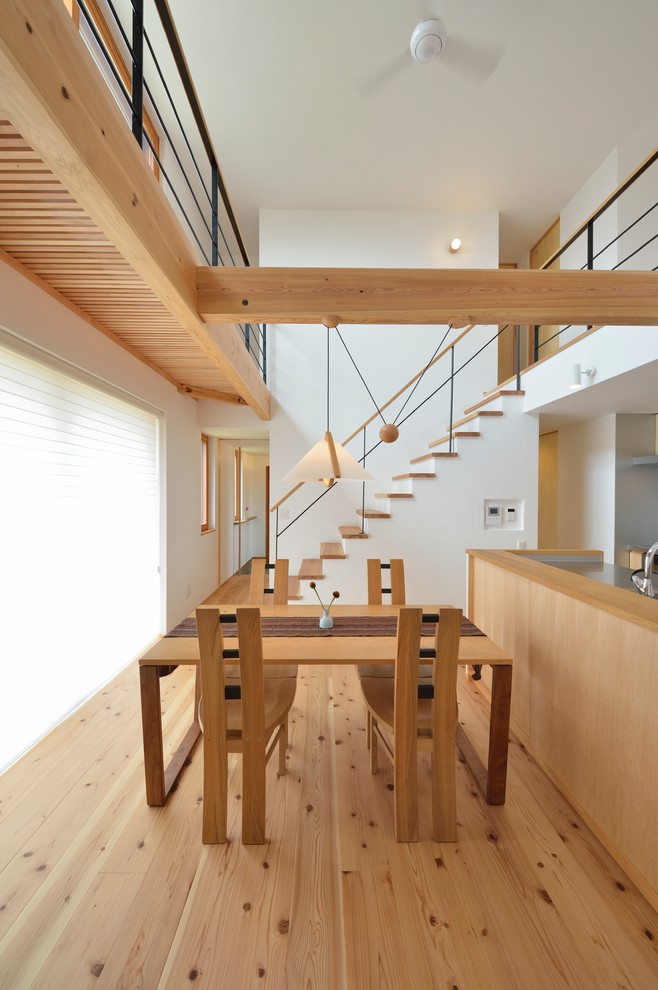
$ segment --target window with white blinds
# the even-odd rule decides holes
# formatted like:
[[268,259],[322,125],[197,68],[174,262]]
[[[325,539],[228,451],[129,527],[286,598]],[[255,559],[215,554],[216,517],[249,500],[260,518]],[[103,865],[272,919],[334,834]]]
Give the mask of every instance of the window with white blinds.
[[[157,634],[160,602],[159,535],[158,412],[137,406],[52,359],[8,346],[0,339],[0,673],[0,768],[6,765],[129,661]],[[107,705],[121,705],[121,699],[107,696]]]

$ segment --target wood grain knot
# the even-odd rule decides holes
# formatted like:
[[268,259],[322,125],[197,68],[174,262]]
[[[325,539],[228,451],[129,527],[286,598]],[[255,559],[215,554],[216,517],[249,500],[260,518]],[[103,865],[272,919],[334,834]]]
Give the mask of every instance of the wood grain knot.
[[619,881],[616,881],[615,886],[621,891],[625,891],[626,889],[624,885],[624,884]]
[[547,890],[543,889],[539,889],[539,894],[542,899],[548,904],[552,905],[553,903],[550,895]]
[[289,919],[282,919],[278,924],[277,928],[280,934],[287,934],[289,931]]
[[26,22],[26,27],[27,31],[31,34],[33,33],[33,29],[30,23],[28,22]]
[[246,901],[243,905],[243,911],[247,912],[251,911],[251,903]]
[[653,932],[648,929],[645,929],[644,932],[645,937],[651,941],[655,940],[654,939],[654,935]]
[[192,981],[195,981],[198,977],[200,972],[196,969],[191,969],[188,975],[188,979]]
[[264,967],[260,966],[258,969],[258,974],[259,978],[263,978],[265,975],[265,971]]
[[104,969],[104,963],[96,963],[91,966],[90,972],[92,976],[99,977]]
[[70,99],[68,91],[63,85],[61,88],[61,92],[64,99],[68,100]]

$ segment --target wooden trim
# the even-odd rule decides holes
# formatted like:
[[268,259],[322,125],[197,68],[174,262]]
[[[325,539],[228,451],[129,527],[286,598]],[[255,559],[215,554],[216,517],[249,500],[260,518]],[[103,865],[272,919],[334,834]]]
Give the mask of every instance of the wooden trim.
[[197,399],[210,399],[240,405],[246,405],[247,403],[241,396],[230,393],[223,392],[210,389],[186,385],[178,385],[177,390],[179,393]]
[[210,470],[209,447],[209,440],[208,436],[202,433],[201,436],[201,476],[202,498],[201,529],[202,533],[209,531],[210,527]]
[[588,271],[369,269],[311,269],[273,268],[221,269],[202,267],[197,271],[198,311],[206,322],[246,320],[269,323],[321,323],[326,312],[337,312],[340,323],[423,324],[563,324],[658,325],[658,273],[634,271]]

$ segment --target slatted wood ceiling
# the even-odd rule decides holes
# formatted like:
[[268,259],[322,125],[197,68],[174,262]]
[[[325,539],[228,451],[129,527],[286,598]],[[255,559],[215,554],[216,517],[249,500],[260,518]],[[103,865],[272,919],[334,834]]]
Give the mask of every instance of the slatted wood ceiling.
[[129,350],[175,385],[209,390],[237,396],[236,389],[172,316],[96,225],[78,205],[65,188],[7,120],[0,120],[0,246],[10,257],[39,278],[85,314],[91,323]]

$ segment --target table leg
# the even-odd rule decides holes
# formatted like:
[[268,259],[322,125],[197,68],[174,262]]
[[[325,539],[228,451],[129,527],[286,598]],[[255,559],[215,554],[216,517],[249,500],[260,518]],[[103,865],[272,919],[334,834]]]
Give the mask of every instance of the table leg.
[[492,665],[492,683],[486,797],[488,803],[494,805],[504,804],[505,800],[509,739],[511,700],[512,665]]
[[142,717],[145,781],[147,804],[151,806],[163,806],[166,800],[162,728],[159,674],[158,666],[144,666],[139,667]]

